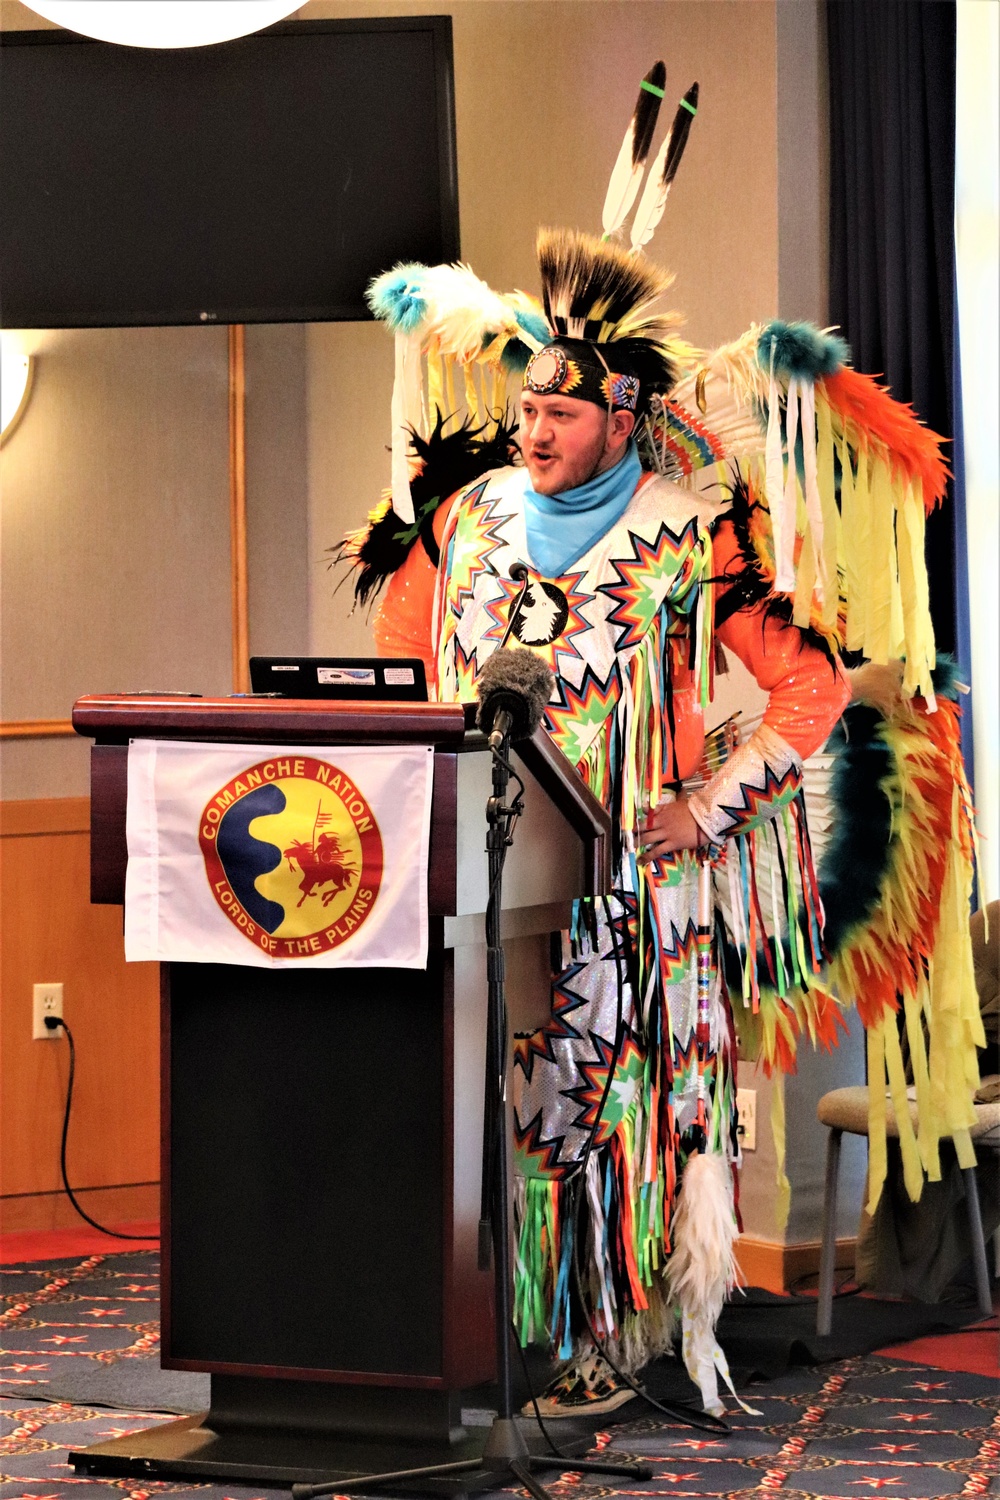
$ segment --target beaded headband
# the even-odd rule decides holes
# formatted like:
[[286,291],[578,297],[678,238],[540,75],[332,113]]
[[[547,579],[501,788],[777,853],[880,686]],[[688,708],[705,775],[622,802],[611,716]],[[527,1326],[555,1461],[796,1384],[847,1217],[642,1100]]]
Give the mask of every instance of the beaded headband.
[[640,388],[640,380],[632,374],[612,372],[594,345],[584,340],[566,339],[552,342],[536,353],[528,363],[523,380],[523,388],[539,395],[563,395],[589,401],[603,408],[619,409],[635,412]]

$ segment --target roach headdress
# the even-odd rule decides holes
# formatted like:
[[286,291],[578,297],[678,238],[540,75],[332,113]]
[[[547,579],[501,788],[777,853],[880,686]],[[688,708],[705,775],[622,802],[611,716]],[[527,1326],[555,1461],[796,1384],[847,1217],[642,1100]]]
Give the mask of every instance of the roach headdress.
[[562,394],[643,415],[653,393],[667,393],[675,382],[678,316],[656,309],[673,278],[651,262],[612,243],[576,231],[544,229],[538,234],[537,249],[545,318],[554,336],[530,361],[524,375],[524,388],[538,394]]

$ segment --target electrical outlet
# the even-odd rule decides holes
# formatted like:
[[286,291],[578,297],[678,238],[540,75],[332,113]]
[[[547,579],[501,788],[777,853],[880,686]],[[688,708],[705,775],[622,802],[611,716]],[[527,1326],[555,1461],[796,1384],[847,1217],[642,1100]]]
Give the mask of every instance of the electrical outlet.
[[61,1018],[63,1014],[63,991],[64,987],[62,983],[38,983],[33,986],[33,1039],[59,1039],[60,1028],[47,1028],[44,1021],[47,1016]]
[[737,1105],[739,1138],[743,1151],[754,1151],[756,1147],[756,1090],[738,1089],[736,1099]]

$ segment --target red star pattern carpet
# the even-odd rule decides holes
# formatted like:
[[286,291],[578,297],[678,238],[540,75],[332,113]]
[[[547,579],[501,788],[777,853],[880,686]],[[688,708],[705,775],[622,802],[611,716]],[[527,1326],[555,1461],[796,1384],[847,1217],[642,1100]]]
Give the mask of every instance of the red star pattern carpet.
[[[843,1500],[883,1492],[900,1500],[942,1500],[946,1497],[1000,1494],[1000,1404],[995,1370],[996,1333],[986,1326],[976,1331],[929,1339],[876,1354],[791,1371],[743,1392],[761,1415],[734,1412],[728,1436],[690,1430],[633,1403],[625,1420],[596,1435],[596,1447],[642,1458],[655,1468],[652,1481],[611,1486],[570,1475],[549,1485],[555,1496],[592,1500],[605,1496],[710,1497],[714,1500]],[[276,1500],[288,1491],[78,1476],[66,1462],[67,1451],[163,1422],[163,1410],[145,1409],[106,1392],[158,1389],[158,1257],[154,1251],[111,1249],[10,1266],[5,1270],[0,1330],[0,1414],[0,1492],[6,1500],[154,1500],[157,1495],[199,1495],[205,1500]],[[58,1392],[103,1389],[105,1400],[68,1398]]]

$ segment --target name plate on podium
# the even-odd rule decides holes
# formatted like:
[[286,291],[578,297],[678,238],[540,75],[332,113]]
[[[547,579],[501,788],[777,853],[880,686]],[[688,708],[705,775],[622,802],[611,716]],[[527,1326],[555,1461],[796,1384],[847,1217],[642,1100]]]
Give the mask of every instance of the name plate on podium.
[[426,968],[428,941],[428,860],[434,756],[430,745],[308,747],[296,745],[248,745],[140,739],[128,746],[127,865],[125,894],[125,944],[127,960],[219,963],[273,968],[358,967]]

